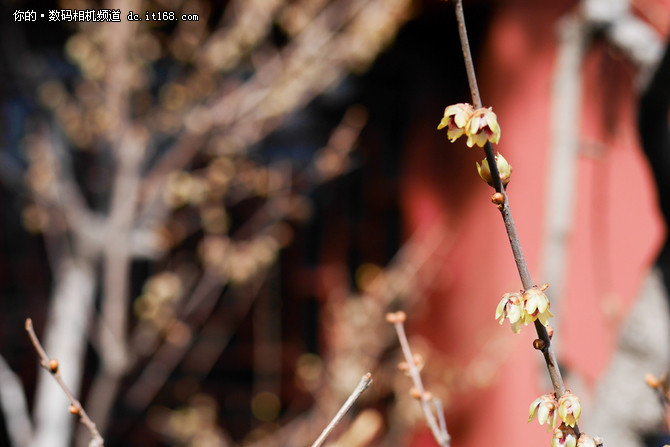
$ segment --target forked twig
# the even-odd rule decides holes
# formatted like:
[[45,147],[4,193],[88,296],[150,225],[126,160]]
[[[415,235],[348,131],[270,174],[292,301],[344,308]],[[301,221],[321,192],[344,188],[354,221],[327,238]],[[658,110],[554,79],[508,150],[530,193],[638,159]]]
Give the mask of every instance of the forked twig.
[[358,398],[368,387],[372,382],[371,374],[369,372],[363,375],[359,383],[347,400],[340,409],[335,416],[317,439],[312,445],[311,447],[318,447],[322,446],[326,439]]
[[40,366],[50,373],[66,395],[70,402],[70,411],[72,414],[79,415],[81,421],[88,429],[91,434],[91,440],[88,447],[102,447],[104,444],[104,440],[98,431],[95,423],[91,420],[78,399],[74,397],[72,393],[64,382],[60,374],[58,361],[55,359],[50,359],[41,344],[33,328],[32,320],[28,318],[25,323],[25,328],[36,351],[40,359]]
[[[416,397],[420,402],[427,422],[435,439],[440,446],[445,447],[450,446],[450,436],[447,430],[446,424],[442,410],[442,404],[440,400],[432,397],[429,393],[426,392],[422,382],[421,375],[414,356],[411,351],[404,327],[404,323],[406,316],[404,312],[388,313],[386,318],[389,323],[392,323],[396,331],[407,365],[407,372],[412,380],[416,391]],[[431,400],[435,407],[438,419],[437,419],[430,406]]]

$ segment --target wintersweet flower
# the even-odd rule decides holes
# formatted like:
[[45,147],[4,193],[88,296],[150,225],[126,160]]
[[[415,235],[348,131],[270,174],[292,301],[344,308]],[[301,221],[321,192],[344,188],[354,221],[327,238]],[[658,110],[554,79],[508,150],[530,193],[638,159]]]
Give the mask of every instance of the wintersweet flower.
[[556,428],[558,421],[558,411],[557,413],[558,404],[555,399],[553,394],[546,394],[541,396],[531,403],[529,410],[529,417],[528,422],[534,419],[537,414],[538,424],[542,425],[548,421],[548,430]]
[[474,112],[472,105],[465,103],[457,103],[449,106],[445,108],[444,115],[437,128],[439,130],[447,126],[447,135],[450,141],[453,142],[464,134],[466,128]]
[[524,323],[526,324],[539,319],[544,326],[548,326],[548,319],[554,315],[549,310],[550,305],[549,300],[543,291],[545,289],[534,287],[523,292],[523,296],[525,319]]
[[471,147],[476,144],[482,148],[488,140],[493,143],[498,143],[501,135],[501,130],[497,120],[497,115],[493,112],[491,107],[487,108],[481,108],[477,110],[472,114],[464,132],[468,135],[467,146]]
[[565,424],[561,424],[559,427],[554,430],[553,437],[551,443],[551,447],[576,447],[577,441],[574,431],[571,427],[567,427]]
[[499,322],[502,325],[506,317],[510,321],[511,327],[514,333],[519,333],[521,324],[524,320],[524,313],[521,293],[506,293],[503,297],[496,309],[495,317]]
[[594,439],[587,435],[582,433],[579,438],[579,439],[577,443],[577,447],[597,447],[598,445]]
[[579,402],[579,398],[568,391],[560,397],[558,403],[558,412],[561,419],[568,425],[574,427],[578,421],[581,413],[581,406]]
[[[498,153],[495,157],[496,163],[499,173],[502,182],[504,186],[508,184],[511,178],[512,171],[512,167],[503,156]],[[494,186],[493,179],[487,159],[486,158],[482,160],[482,165],[480,166],[477,162],[477,169],[480,176],[483,180],[487,182],[490,186]]]

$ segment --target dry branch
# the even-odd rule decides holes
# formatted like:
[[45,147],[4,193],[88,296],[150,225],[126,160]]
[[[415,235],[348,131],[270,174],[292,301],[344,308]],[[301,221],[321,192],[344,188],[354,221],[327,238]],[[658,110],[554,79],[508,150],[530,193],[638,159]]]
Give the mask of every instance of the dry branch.
[[78,399],[74,396],[61,377],[59,364],[56,359],[50,359],[41,344],[33,328],[32,320],[28,318],[25,323],[25,328],[36,351],[40,359],[40,366],[46,370],[55,380],[70,401],[70,413],[80,416],[80,421],[86,426],[90,433],[91,439],[88,447],[103,447],[104,441],[97,428],[95,423],[91,420]]
[[[388,322],[393,324],[395,330],[404,355],[408,373],[414,385],[412,392],[413,396],[420,402],[424,415],[435,440],[441,447],[449,447],[451,444],[451,438],[447,430],[442,409],[441,401],[437,400],[429,393],[425,389],[422,381],[420,371],[416,359],[411,350],[404,328],[404,323],[406,316],[404,312],[388,313],[386,318]],[[437,414],[437,418],[430,406],[431,401],[435,407]]]
[[327,438],[342,419],[361,394],[365,391],[372,382],[371,373],[366,373],[361,379],[359,383],[352,393],[331,421],[312,445],[312,447],[321,447]]

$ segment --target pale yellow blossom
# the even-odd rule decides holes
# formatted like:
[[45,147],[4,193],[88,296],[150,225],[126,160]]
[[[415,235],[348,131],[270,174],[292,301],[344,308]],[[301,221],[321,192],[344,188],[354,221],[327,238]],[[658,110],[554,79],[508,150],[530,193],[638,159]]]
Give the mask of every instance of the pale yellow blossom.
[[570,427],[566,426],[565,424],[561,424],[558,428],[555,429],[553,435],[551,443],[551,447],[576,447],[577,441],[574,430]]
[[523,296],[525,319],[524,323],[527,324],[538,319],[544,326],[547,326],[549,317],[554,317],[549,310],[550,306],[549,300],[542,290],[536,287],[524,291]]
[[497,121],[497,117],[490,107],[488,108],[481,108],[475,111],[470,118],[465,130],[466,135],[468,135],[467,146],[471,147],[476,144],[478,146],[483,147],[487,141],[494,143],[498,143],[500,139],[501,131],[500,127]]
[[542,425],[548,422],[548,430],[556,428],[558,421],[558,411],[557,413],[558,404],[555,399],[553,394],[546,394],[541,396],[531,403],[529,410],[529,416],[528,423],[537,416],[538,422]]
[[510,321],[511,327],[514,333],[519,333],[521,324],[524,320],[524,313],[521,293],[506,293],[498,305],[496,310],[495,317],[499,322],[502,325],[506,317]]
[[559,398],[558,405],[558,412],[560,417],[567,426],[574,427],[577,423],[581,413],[581,407],[578,397],[568,391]]
[[464,134],[466,126],[467,126],[474,112],[472,105],[465,103],[457,103],[449,106],[445,108],[444,115],[437,128],[439,130],[447,126],[447,135],[451,142],[453,142]]

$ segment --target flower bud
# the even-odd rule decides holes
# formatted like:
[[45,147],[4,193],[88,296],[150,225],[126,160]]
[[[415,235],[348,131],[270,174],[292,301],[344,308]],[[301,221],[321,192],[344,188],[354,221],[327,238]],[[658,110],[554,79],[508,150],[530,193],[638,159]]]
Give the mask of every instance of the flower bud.
[[50,372],[55,374],[56,373],[58,372],[59,367],[59,363],[57,359],[50,359],[48,363],[48,367]]
[[400,323],[404,323],[406,319],[406,315],[404,311],[399,311],[397,312],[393,312],[387,313],[385,317],[387,322],[393,324]]
[[597,447],[597,443],[596,443],[595,439],[583,433],[582,433],[579,438],[578,442],[577,443],[577,447]]
[[557,412],[558,404],[555,399],[553,394],[546,394],[541,396],[531,403],[529,410],[529,417],[528,422],[532,421],[537,415],[538,422],[542,425],[548,422],[548,431],[556,427],[558,422],[558,414]]
[[422,355],[417,353],[418,354],[413,354],[413,361],[418,370],[421,371],[425,365],[425,360]]
[[647,385],[652,388],[657,388],[661,386],[661,382],[660,381],[656,376],[651,373],[647,373],[644,378]]
[[559,416],[567,426],[574,427],[577,423],[581,413],[581,407],[578,397],[568,391],[559,398],[558,405],[559,405],[558,410]]
[[551,443],[551,447],[576,447],[577,440],[574,431],[571,427],[567,427],[565,424],[561,424],[559,427],[554,430],[553,437]]
[[547,324],[546,328],[549,339],[551,339],[553,336],[554,330],[552,326],[548,325]]
[[502,205],[504,202],[504,195],[501,193],[497,192],[493,194],[491,198],[492,203],[496,204],[497,205]]
[[[506,186],[509,182],[511,178],[512,171],[512,167],[503,156],[498,153],[495,157],[499,173],[503,186]],[[481,178],[488,184],[493,187],[494,185],[492,176],[489,165],[487,159],[483,159],[481,167],[478,162],[477,165],[478,172]]]

